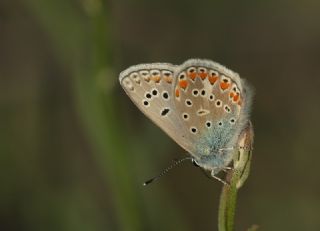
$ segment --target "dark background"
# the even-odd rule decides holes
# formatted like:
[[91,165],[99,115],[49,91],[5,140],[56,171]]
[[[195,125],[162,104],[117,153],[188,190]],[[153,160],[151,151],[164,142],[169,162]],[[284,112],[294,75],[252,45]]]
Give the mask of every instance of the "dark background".
[[256,134],[251,175],[239,194],[236,217],[236,230],[243,230],[257,223],[261,230],[320,230],[319,124],[320,112],[319,102],[320,2],[291,0],[277,1],[228,1],[116,0],[112,1],[90,0],[0,0],[0,103],[1,109],[0,142],[0,230],[217,230],[217,213],[221,183],[210,181],[190,164],[183,165],[147,188],[141,186],[142,182],[160,172],[175,158],[183,157],[184,151],[138,111],[118,84],[118,73],[131,65],[146,62],[171,62],[177,64],[194,57],[211,59],[227,66],[248,80],[256,89],[252,114]]

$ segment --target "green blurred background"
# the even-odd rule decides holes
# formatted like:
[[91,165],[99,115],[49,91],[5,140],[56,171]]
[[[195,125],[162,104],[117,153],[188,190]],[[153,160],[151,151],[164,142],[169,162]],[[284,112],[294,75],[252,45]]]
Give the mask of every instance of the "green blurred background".
[[92,230],[216,230],[218,201],[221,188],[221,183],[209,181],[198,169],[186,164],[174,170],[167,176],[146,188],[141,186],[142,182],[158,173],[175,159],[184,156],[184,151],[139,112],[120,87],[118,81],[119,72],[131,65],[146,62],[170,62],[179,64],[189,58],[195,57],[212,59],[238,72],[256,88],[252,117],[256,135],[252,171],[247,182],[240,191],[236,217],[236,230],[244,230],[253,224],[258,224],[262,230],[320,230],[320,199],[319,154],[320,109],[319,104],[320,2],[315,0],[228,1],[118,0],[110,1],[90,0],[0,0],[0,96],[1,113],[0,162],[0,230]]

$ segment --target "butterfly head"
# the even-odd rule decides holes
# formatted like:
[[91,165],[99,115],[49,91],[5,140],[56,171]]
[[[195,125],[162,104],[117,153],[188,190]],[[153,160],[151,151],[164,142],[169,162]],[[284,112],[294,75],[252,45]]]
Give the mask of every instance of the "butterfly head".
[[211,172],[211,174],[215,175],[223,169],[223,167],[227,166],[232,158],[234,149],[233,147],[226,148],[222,148],[218,149],[206,146],[200,151],[203,151],[199,155],[199,157],[194,160],[197,165],[202,168]]

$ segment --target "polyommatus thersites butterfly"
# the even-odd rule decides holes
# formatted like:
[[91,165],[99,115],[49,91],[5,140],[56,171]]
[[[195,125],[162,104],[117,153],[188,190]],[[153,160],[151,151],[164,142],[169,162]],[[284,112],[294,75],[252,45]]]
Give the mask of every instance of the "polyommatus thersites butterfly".
[[213,61],[196,59],[191,59],[179,66],[166,63],[162,63],[142,64],[131,67],[120,73],[120,83],[130,98],[144,114],[148,117],[183,148],[191,154],[195,163],[204,169],[210,171],[212,176],[217,179],[216,174],[222,170],[229,169],[228,165],[232,162],[234,150],[240,148],[238,143],[239,135],[249,122],[249,111],[251,103],[252,92],[245,80],[241,79],[238,74]]

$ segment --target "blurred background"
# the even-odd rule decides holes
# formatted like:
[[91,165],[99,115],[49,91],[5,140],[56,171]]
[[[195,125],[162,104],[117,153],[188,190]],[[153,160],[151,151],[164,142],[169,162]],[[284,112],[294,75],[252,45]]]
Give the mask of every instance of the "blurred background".
[[149,187],[141,187],[142,182],[159,173],[176,158],[184,157],[184,151],[153,124],[133,105],[118,83],[118,73],[131,65],[147,62],[168,62],[179,64],[191,57],[208,58],[225,65],[247,79],[256,89],[252,117],[256,134],[251,174],[244,187],[239,191],[236,218],[236,230],[244,230],[256,223],[263,230],[320,230],[320,199],[319,154],[320,109],[319,104],[320,2],[311,0],[229,1],[116,0],[112,1],[92,0],[0,0],[0,80],[1,130],[0,137],[0,230],[92,230],[217,230],[217,213],[221,184],[209,180],[196,168],[189,164],[181,166]]

